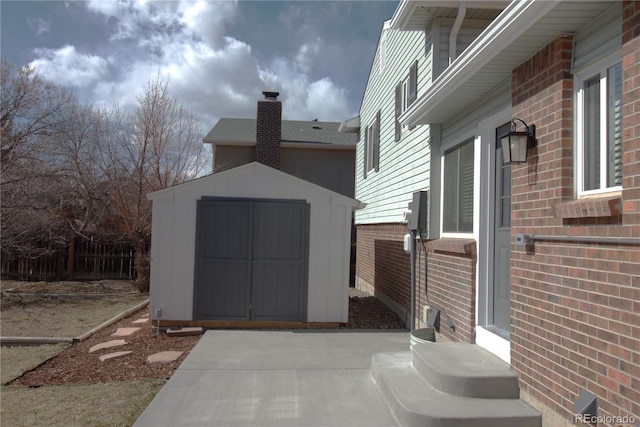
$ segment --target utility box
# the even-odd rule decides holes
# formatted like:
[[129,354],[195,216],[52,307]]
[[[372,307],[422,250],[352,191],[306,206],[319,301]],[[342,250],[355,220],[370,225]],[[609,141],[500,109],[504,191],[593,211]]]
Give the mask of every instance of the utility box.
[[[413,230],[428,231],[428,207],[429,191],[419,191],[413,193],[413,199],[408,206],[409,211],[407,214],[407,224],[409,230]],[[423,233],[419,234],[423,236]]]

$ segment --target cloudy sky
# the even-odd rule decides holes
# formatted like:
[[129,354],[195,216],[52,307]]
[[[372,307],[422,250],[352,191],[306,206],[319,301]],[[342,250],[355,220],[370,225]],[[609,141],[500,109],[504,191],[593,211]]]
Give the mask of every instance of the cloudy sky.
[[285,119],[340,121],[356,116],[382,24],[391,17],[398,1],[238,1],[132,1],[128,0],[60,1],[3,1],[1,5],[1,57],[16,66],[32,64],[43,77],[74,89],[82,101],[131,107],[147,81],[158,74],[168,77],[171,91],[201,119],[205,133],[222,117],[255,117],[256,101],[262,98],[262,90],[280,91]]

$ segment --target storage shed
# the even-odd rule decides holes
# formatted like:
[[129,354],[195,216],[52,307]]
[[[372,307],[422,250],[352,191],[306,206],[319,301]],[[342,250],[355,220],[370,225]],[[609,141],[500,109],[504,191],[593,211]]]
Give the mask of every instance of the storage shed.
[[348,319],[348,291],[350,242],[352,211],[361,207],[360,202],[260,163],[254,162],[149,194],[153,204],[151,259],[150,316],[162,325],[247,326],[247,322],[262,322],[268,325],[274,322],[305,322],[346,323]]

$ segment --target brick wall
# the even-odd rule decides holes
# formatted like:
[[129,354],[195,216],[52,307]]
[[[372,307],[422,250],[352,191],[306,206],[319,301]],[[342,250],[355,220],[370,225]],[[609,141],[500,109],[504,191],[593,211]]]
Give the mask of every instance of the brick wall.
[[268,166],[278,169],[280,168],[281,123],[282,119],[282,106],[281,102],[274,99],[267,99],[258,101],[257,106],[256,141],[255,160]]
[[[428,293],[425,297],[425,269],[424,252],[422,246],[418,244],[418,267],[417,271],[419,294],[417,300],[419,308],[428,301],[432,307],[437,307],[441,310],[440,325],[440,333],[453,341],[467,342],[472,343],[476,341],[474,332],[475,324],[476,290],[476,245],[474,240],[460,239],[439,239],[427,243],[426,247],[428,255],[426,262]],[[455,328],[449,327],[451,322]]]
[[[444,310],[445,315],[441,316],[441,333],[450,339],[456,341],[474,342],[476,259],[475,242],[462,239],[442,239],[429,242],[425,245],[427,252],[426,264],[422,245],[418,244],[416,268],[416,305],[415,312],[417,319],[421,319],[423,306],[427,305],[427,296],[425,292],[425,273],[428,284],[428,302]],[[409,317],[411,302],[411,274],[410,255],[404,251],[404,235],[408,232],[405,224],[357,225],[356,286],[375,295],[392,308],[406,321]],[[446,316],[452,321],[456,328],[449,329]]]
[[640,118],[638,58],[638,3],[625,2],[625,25],[636,29],[625,31],[636,35],[625,41],[623,67],[624,84],[623,187],[622,196],[614,194],[595,200],[574,200],[573,139],[573,80],[570,71],[572,52],[572,34],[562,34],[512,72],[512,115],[537,126],[538,148],[530,150],[528,163],[512,167],[512,233],[560,236],[560,240],[536,241],[533,250],[513,245],[511,271],[511,355],[513,368],[518,372],[523,391],[570,421],[573,415],[573,404],[582,388],[598,396],[601,415],[640,416],[640,249],[637,245],[599,244],[561,240],[570,237],[636,237],[640,236],[638,213],[640,209],[640,146],[638,142]]
[[[377,225],[357,225],[356,286],[374,294],[384,301],[384,297],[391,299],[397,306],[392,308],[405,320],[404,315],[410,311],[411,292],[410,285],[410,256],[404,252],[403,237],[408,232],[405,224],[381,224]],[[374,293],[371,288],[375,289]]]
[[631,235],[640,236],[640,81],[640,2],[634,1],[625,1],[623,9],[623,32],[622,36],[623,46],[623,157],[623,220],[625,224],[635,228]]

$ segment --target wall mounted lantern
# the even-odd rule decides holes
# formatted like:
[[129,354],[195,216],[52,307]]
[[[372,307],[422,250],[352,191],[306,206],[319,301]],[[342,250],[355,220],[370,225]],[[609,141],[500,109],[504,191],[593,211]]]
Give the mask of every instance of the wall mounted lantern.
[[[511,122],[512,126],[512,130],[507,134],[501,138],[501,145],[505,164],[517,164],[526,162],[527,158],[527,150],[536,147],[537,141],[535,135],[535,125],[528,125],[522,120],[514,117]],[[521,122],[524,125],[525,131],[517,131],[517,121]]]

